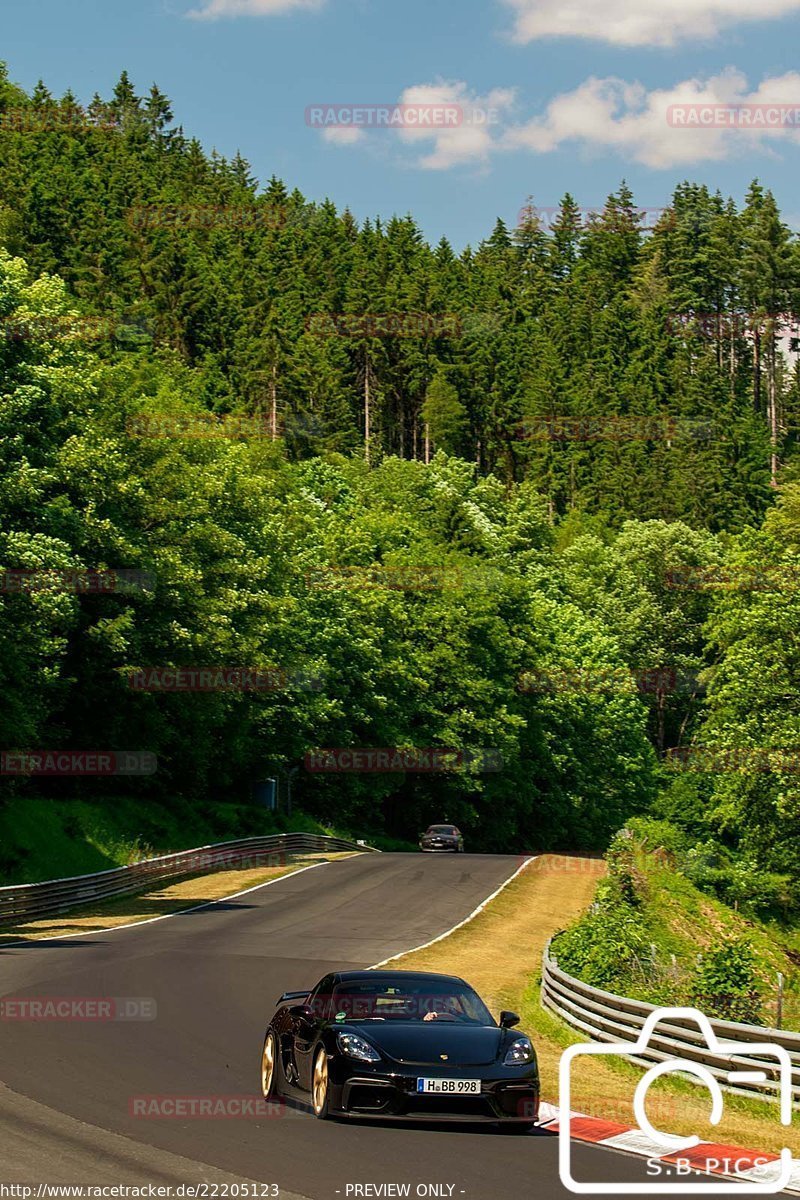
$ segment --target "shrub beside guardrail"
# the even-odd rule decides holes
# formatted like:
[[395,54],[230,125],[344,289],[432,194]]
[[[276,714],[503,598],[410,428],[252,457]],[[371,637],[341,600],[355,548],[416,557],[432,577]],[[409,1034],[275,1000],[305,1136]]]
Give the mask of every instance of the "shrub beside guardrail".
[[379,852],[372,847],[336,837],[306,833],[287,833],[224,842],[147,860],[97,873],[45,882],[0,888],[0,928],[36,919],[56,916],[76,907],[140,891],[161,882],[207,871],[270,865],[270,859],[277,855],[335,851]]
[[[800,1033],[754,1026],[719,1020],[711,1020],[712,1030],[721,1040],[742,1043],[742,1058],[734,1057],[733,1064],[737,1068],[762,1069],[767,1081],[742,1083],[734,1087],[726,1087],[726,1078],[732,1066],[730,1058],[718,1055],[709,1049],[697,1025],[682,1018],[671,1018],[658,1024],[647,1050],[625,1056],[633,1062],[648,1067],[663,1061],[679,1058],[705,1065],[727,1090],[740,1094],[776,1100],[778,1096],[778,1073],[776,1060],[755,1062],[753,1055],[747,1053],[747,1044],[769,1042],[787,1049],[792,1060],[793,1100],[795,1106],[800,1105]],[[542,1000],[545,1006],[593,1041],[608,1043],[635,1043],[647,1019],[659,1007],[645,1002],[619,996],[591,986],[567,974],[559,968],[552,940],[545,949],[542,976]]]

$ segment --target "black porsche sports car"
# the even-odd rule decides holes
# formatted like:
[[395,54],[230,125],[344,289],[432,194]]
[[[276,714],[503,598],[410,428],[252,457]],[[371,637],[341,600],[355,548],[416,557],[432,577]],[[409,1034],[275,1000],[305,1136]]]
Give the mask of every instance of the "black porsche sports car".
[[341,1117],[495,1121],[514,1131],[527,1131],[537,1122],[539,1103],[539,1078],[536,1054],[530,1039],[512,1028],[520,1022],[516,1014],[502,1011],[498,1025],[476,992],[461,978],[436,974],[366,970],[327,974],[311,992],[285,992],[267,1028],[261,1060],[261,1087],[265,1100],[283,1096],[309,1102],[317,1118]]

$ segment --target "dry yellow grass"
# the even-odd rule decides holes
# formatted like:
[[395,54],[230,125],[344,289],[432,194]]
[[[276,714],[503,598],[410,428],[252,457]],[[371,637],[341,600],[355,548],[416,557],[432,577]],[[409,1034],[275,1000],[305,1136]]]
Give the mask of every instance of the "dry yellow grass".
[[518,1006],[530,983],[531,971],[538,971],[546,943],[552,935],[573,921],[590,903],[598,881],[606,871],[602,860],[559,856],[544,856],[534,860],[476,919],[427,949],[403,956],[402,966],[420,970],[448,971],[467,978],[493,1010]]
[[[603,865],[597,860],[576,857],[544,856],[534,862],[474,920],[435,945],[394,961],[390,966],[457,974],[467,979],[484,998],[495,1013],[506,1007],[522,1014],[524,1027],[535,1036],[545,1099],[557,1104],[559,1063],[564,1048],[583,1039],[541,1007],[539,998],[540,966],[544,947],[550,937],[573,922],[590,903]],[[710,1097],[699,1087],[687,1081],[673,1079],[656,1083],[648,1099],[648,1112],[654,1125],[676,1134],[696,1134],[703,1139],[777,1154],[785,1144],[800,1155],[797,1121],[788,1131],[779,1124],[777,1106],[726,1095],[724,1122],[716,1128],[709,1124]],[[578,1060],[573,1073],[572,1109],[624,1125],[635,1126],[631,1098],[642,1070],[621,1060],[609,1062]]]
[[195,876],[145,892],[79,908],[66,916],[32,921],[4,931],[0,937],[0,946],[11,941],[32,941],[55,936],[66,937],[79,933],[100,931],[176,913],[200,904],[222,899],[318,863],[351,856],[349,851],[344,853],[288,855],[284,865],[244,869],[233,869]]

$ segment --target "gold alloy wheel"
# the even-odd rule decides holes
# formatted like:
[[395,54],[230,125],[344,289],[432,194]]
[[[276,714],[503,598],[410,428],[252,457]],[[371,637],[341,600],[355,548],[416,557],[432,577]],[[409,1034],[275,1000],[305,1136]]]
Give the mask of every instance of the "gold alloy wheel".
[[322,1114],[326,1106],[328,1090],[328,1067],[327,1056],[324,1050],[320,1050],[315,1061],[313,1075],[313,1089],[312,1093],[314,1113],[318,1116]]
[[269,1098],[272,1091],[275,1067],[275,1035],[271,1030],[267,1035],[264,1046],[261,1065],[261,1078],[262,1094],[265,1099]]

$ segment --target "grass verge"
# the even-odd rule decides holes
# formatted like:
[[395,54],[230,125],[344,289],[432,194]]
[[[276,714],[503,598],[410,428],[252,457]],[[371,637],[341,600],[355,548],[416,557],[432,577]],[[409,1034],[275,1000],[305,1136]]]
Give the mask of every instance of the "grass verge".
[[[506,1007],[522,1014],[522,1027],[534,1037],[540,1062],[543,1100],[558,1102],[558,1071],[561,1054],[568,1045],[585,1040],[540,1005],[540,962],[548,938],[578,918],[591,902],[602,865],[598,860],[546,855],[536,860],[470,923],[426,949],[408,954],[390,964],[394,968],[426,970],[457,974],[467,979],[482,995],[494,1013]],[[714,1128],[709,1122],[710,1097],[691,1082],[673,1079],[657,1081],[648,1097],[648,1115],[655,1126],[673,1133],[774,1153],[787,1144],[797,1156],[800,1152],[797,1122],[788,1130],[779,1124],[777,1106],[730,1095],[725,1096],[725,1115],[722,1125]],[[610,1062],[578,1060],[573,1074],[572,1109],[626,1126],[636,1126],[631,1100],[642,1070],[620,1058]]]
[[[0,801],[0,886],[23,884],[98,872],[149,858],[215,843],[283,832],[305,832],[371,839],[363,830],[353,834],[328,827],[297,809],[290,816],[276,814],[252,802],[191,801],[177,796],[163,802],[151,797],[145,802],[132,796],[109,796],[90,799],[55,799],[32,796],[18,796]],[[383,849],[415,849],[408,845],[385,839],[372,843]]]

